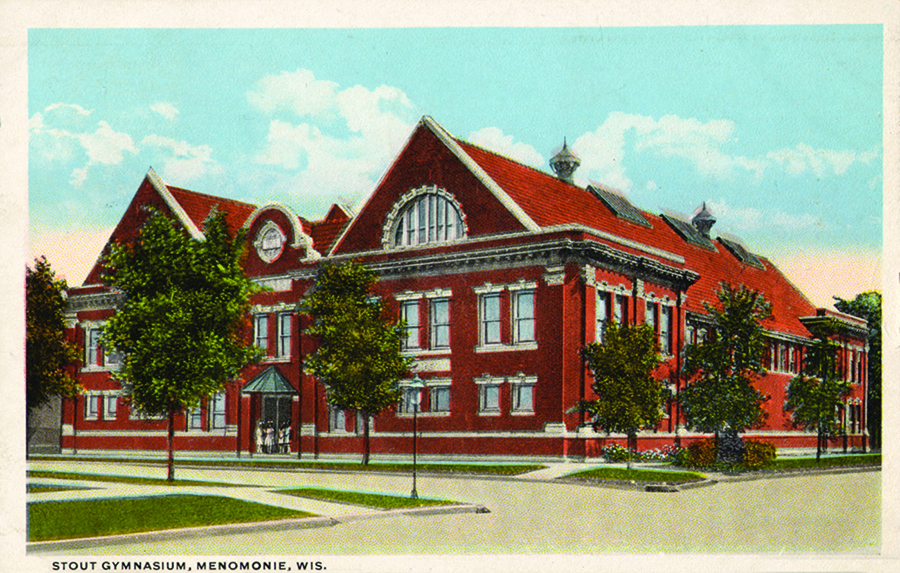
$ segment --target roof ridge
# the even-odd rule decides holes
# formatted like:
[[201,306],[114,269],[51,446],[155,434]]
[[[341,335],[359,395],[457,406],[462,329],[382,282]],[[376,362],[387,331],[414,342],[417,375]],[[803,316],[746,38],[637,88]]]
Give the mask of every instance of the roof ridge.
[[240,204],[251,207],[256,207],[256,204],[246,202],[235,199],[209,194],[171,185],[165,184],[168,189],[190,194],[196,196],[218,201],[223,201]]

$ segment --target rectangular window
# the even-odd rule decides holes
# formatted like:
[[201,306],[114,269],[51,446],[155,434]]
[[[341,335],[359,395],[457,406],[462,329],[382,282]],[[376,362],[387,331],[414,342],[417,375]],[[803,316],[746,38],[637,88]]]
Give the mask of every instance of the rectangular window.
[[628,300],[626,296],[622,295],[615,295],[614,315],[614,319],[618,325],[624,325],[628,323]]
[[489,383],[480,385],[480,412],[500,412],[500,384]]
[[100,343],[101,337],[101,330],[96,328],[86,329],[85,337],[86,341],[85,356],[85,366],[91,367],[100,365],[101,351]]
[[214,395],[210,401],[210,415],[210,427],[213,429],[223,429],[226,425],[226,421],[225,417],[226,413],[225,408],[226,403],[225,399],[227,395],[223,392]]
[[104,399],[104,409],[103,416],[105,420],[115,420],[117,415],[117,409],[118,397],[114,395],[107,395]]
[[84,398],[85,402],[84,419],[87,420],[97,420],[99,413],[99,409],[100,395],[93,394],[86,394]]
[[202,430],[202,411],[200,406],[198,406],[187,413],[187,430]]
[[657,333],[657,323],[656,316],[657,318],[658,305],[657,303],[648,301],[646,304],[645,317],[645,323],[651,327]]
[[520,412],[533,412],[533,400],[534,384],[514,384],[512,387],[512,410]]
[[411,301],[404,301],[401,305],[401,319],[405,322],[406,328],[403,339],[403,349],[416,349],[420,347],[420,336],[421,326],[419,312],[419,303],[416,299]]
[[481,296],[481,332],[482,344],[497,344],[501,343],[500,293],[490,293]]
[[520,291],[515,294],[515,303],[513,308],[514,312],[515,338],[515,343],[526,342],[530,342],[535,340],[534,291],[528,290]]
[[659,338],[661,352],[666,355],[672,355],[672,308],[668,306],[663,306],[660,313]]
[[346,427],[346,420],[344,411],[329,404],[329,425],[332,431],[345,431]]
[[450,386],[435,386],[430,389],[430,411],[435,412],[450,412]]
[[255,345],[264,351],[268,350],[268,315],[262,314],[256,316],[254,322],[254,335]]
[[399,413],[410,414],[414,413],[414,412],[418,406],[420,412],[421,410],[421,388],[403,387],[400,402],[398,406]]
[[791,373],[796,373],[797,371],[796,367],[797,363],[796,357],[797,353],[797,348],[793,345],[789,345],[788,350],[788,368]]
[[443,298],[431,300],[430,324],[431,344],[431,349],[445,348],[449,348],[450,344],[450,327],[449,304],[449,299]]
[[289,358],[291,354],[292,328],[292,314],[288,313],[281,313],[278,318],[279,322],[278,325],[279,329],[278,336],[278,357]]
[[604,337],[609,319],[610,294],[607,292],[597,291],[596,308],[596,332],[595,337],[597,342],[602,343],[604,342]]

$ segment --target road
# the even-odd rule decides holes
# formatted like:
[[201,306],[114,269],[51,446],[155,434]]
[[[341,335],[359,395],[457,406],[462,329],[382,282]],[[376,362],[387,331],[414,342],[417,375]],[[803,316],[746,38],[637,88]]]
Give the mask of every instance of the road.
[[[418,517],[396,516],[342,523],[332,527],[287,531],[265,531],[179,540],[165,540],[64,552],[68,555],[280,555],[563,553],[568,554],[690,552],[825,552],[878,553],[881,539],[881,471],[822,475],[808,475],[740,482],[729,482],[671,493],[657,493],[525,480],[469,479],[419,476],[418,491],[421,496],[435,496],[487,506],[492,513]],[[178,469],[178,478],[218,480],[275,487],[307,485],[409,494],[411,482],[408,476],[325,473]],[[88,471],[103,473],[125,473],[123,466],[92,465]],[[158,476],[164,470],[137,466],[128,473]]]

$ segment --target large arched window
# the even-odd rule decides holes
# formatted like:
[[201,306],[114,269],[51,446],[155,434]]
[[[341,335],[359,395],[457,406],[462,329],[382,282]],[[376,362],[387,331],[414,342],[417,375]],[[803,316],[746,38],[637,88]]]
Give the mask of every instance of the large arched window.
[[412,246],[433,243],[448,242],[465,236],[465,228],[462,215],[454,198],[444,190],[433,187],[425,187],[413,191],[399,202],[399,208],[392,213],[393,232],[392,243],[394,247]]

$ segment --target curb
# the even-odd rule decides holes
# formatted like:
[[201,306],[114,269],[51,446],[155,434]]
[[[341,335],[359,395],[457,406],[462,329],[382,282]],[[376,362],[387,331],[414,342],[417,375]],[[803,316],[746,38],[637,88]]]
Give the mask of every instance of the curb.
[[264,531],[283,531],[335,526],[341,523],[404,515],[413,516],[424,516],[471,513],[479,514],[491,512],[486,506],[467,504],[466,505],[432,506],[391,510],[373,514],[360,514],[338,517],[314,517],[245,523],[227,524],[215,526],[175,529],[98,537],[32,542],[26,543],[26,553],[50,552],[113,546],[131,543],[141,543],[163,539],[168,540],[187,539],[218,535],[237,534]]

